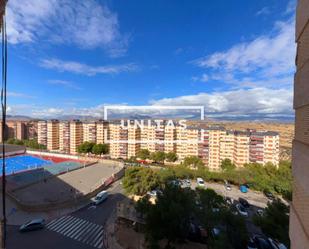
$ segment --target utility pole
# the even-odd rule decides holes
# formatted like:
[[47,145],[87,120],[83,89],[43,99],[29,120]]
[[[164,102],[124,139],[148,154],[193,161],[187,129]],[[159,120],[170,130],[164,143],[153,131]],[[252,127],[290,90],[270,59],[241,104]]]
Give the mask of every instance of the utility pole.
[[6,0],[0,0],[0,11],[2,39],[2,83],[1,96],[2,118],[2,131],[1,129],[2,137],[2,182],[2,215],[0,223],[0,229],[1,249],[6,249],[6,183],[5,160],[5,147],[4,140],[5,136],[6,118],[6,107],[7,77],[7,44],[6,23],[5,12]]

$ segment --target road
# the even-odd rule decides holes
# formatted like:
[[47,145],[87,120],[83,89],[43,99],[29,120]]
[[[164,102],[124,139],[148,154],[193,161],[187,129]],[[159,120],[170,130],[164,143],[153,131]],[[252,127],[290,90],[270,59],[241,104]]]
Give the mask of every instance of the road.
[[[45,229],[38,231],[23,233],[18,232],[18,226],[8,226],[8,234],[7,249],[43,249],[85,249],[104,248],[103,244],[104,232],[104,226],[106,221],[112,214],[115,211],[117,202],[123,200],[125,197],[121,186],[117,181],[109,190],[110,195],[105,202],[97,206],[89,205],[79,210],[68,215],[62,216],[56,219],[47,221],[47,225]],[[241,193],[234,185],[231,191],[226,191],[223,184],[210,183],[206,183],[206,187],[213,189],[224,196],[228,196],[236,200],[240,197],[244,197],[253,205],[249,213],[251,217],[257,207],[265,207],[268,199],[264,197],[263,194],[251,191],[246,194]],[[249,218],[247,221],[248,229],[253,232],[256,230]],[[196,188],[196,183],[192,181],[192,188]]]
[[9,226],[8,231],[7,248],[10,249],[56,249],[85,249],[104,248],[103,243],[104,225],[106,221],[115,210],[117,202],[125,198],[125,197],[122,193],[122,188],[118,181],[108,190],[110,194],[107,200],[103,203],[97,206],[92,206],[91,204],[73,213],[47,222],[47,227],[41,230],[25,233],[18,233],[18,226]]

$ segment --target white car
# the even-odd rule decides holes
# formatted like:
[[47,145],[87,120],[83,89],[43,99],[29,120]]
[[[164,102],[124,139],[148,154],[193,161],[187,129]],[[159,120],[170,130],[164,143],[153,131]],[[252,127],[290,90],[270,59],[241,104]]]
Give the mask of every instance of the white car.
[[248,217],[248,213],[244,207],[240,204],[238,204],[237,203],[236,208],[239,214],[245,217]]
[[197,185],[200,187],[205,187],[205,184],[203,179],[199,177],[198,179],[197,177]]
[[108,196],[108,192],[106,191],[102,191],[100,192],[93,198],[90,200],[96,205],[97,205],[101,203],[105,200],[106,200]]

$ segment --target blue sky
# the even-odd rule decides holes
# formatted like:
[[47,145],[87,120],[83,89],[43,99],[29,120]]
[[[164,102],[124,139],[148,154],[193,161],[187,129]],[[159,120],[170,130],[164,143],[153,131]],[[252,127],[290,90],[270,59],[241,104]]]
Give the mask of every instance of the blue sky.
[[281,117],[289,118],[293,117],[292,102],[292,92],[295,50],[294,37],[294,16],[295,2],[290,0],[227,0],[205,1],[173,0],[140,1],[136,0],[122,1],[109,0],[105,1],[87,0],[83,1],[63,0],[24,0],[22,6],[18,0],[10,0],[7,9],[9,49],[8,98],[10,114],[18,114],[47,118],[70,114],[102,116],[104,105],[118,104],[137,105],[204,105],[207,116],[212,118],[227,117],[238,117],[266,119]]

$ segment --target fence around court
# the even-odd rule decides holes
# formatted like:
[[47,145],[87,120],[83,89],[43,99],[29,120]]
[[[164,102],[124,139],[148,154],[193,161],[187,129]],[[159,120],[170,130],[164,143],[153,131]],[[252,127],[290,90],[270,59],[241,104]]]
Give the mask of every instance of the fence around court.
[[70,196],[72,197],[62,201],[60,200],[55,200],[55,201],[42,204],[36,204],[32,202],[25,202],[18,199],[12,192],[8,192],[9,197],[14,200],[18,207],[25,211],[32,212],[36,211],[37,212],[48,211],[63,208],[67,208],[71,207],[75,205],[79,205],[84,202],[85,204],[89,203],[89,199],[94,196],[99,192],[107,188],[116,181],[123,177],[125,172],[125,168],[123,166],[115,173],[111,176],[104,180],[100,181],[100,184],[94,186],[89,193],[80,193]]
[[67,162],[57,163],[59,164],[46,165],[40,168],[25,171],[10,175],[7,176],[7,179],[8,191],[14,191],[23,188],[41,181],[43,181],[55,176],[65,173],[88,166],[92,165],[94,163],[81,163],[74,161],[65,161]]

